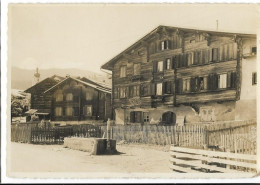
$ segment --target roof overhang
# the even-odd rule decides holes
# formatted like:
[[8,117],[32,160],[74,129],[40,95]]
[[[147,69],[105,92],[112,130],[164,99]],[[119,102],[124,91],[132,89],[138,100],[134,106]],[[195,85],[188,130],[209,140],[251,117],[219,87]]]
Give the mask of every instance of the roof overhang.
[[125,53],[130,51],[140,44],[141,43],[146,41],[161,30],[166,29],[170,31],[181,31],[185,33],[189,33],[200,32],[207,33],[212,35],[221,36],[235,36],[243,38],[256,38],[256,34],[246,34],[240,33],[222,32],[218,31],[202,30],[195,29],[183,28],[167,26],[159,26],[153,30],[143,37],[126,49],[104,64],[101,67],[101,69],[111,70],[112,72],[114,63],[118,61]]

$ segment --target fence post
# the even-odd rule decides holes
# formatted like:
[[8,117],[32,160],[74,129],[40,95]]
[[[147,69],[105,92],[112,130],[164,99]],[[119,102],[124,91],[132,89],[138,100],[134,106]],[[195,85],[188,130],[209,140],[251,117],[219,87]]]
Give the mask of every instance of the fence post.
[[209,131],[207,127],[205,127],[205,147],[208,148],[209,144]]

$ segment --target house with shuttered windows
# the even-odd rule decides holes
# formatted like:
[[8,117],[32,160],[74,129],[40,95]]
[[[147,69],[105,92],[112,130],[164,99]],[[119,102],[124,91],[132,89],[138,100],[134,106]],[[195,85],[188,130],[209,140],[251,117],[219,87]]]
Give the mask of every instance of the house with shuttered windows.
[[51,95],[51,106],[50,111],[51,119],[53,122],[57,121],[58,123],[63,122],[69,121],[70,124],[82,122],[87,123],[88,121],[92,123],[101,123],[111,117],[111,87],[108,85],[99,83],[84,77],[82,78],[76,78],[68,76],[66,78],[55,85],[45,90],[43,93]]
[[247,120],[256,118],[256,85],[257,81],[256,66],[256,35],[252,34],[220,32],[164,26],[159,26],[122,52],[106,63],[101,68],[112,71],[112,99],[113,115],[117,124],[156,124],[160,123],[165,124],[187,124],[197,122],[212,122],[230,120]]

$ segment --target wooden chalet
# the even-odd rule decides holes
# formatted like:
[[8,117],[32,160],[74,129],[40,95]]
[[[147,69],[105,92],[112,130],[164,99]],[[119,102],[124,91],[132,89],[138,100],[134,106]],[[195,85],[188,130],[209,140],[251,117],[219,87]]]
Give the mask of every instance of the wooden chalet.
[[24,91],[24,92],[32,94],[31,95],[31,103],[30,108],[34,110],[40,115],[44,115],[45,119],[49,119],[50,118],[51,108],[51,95],[47,93],[44,93],[46,90],[60,82],[60,81],[64,79],[65,78],[55,75],[51,76],[53,77],[49,77],[43,80],[29,88]]
[[43,92],[51,95],[51,121],[75,121],[94,120],[98,120],[105,121],[109,118],[111,118],[111,87],[110,87],[99,82],[95,82],[86,78],[78,78],[68,77]]
[[256,119],[256,35],[250,34],[231,33],[191,29],[163,26],[159,26],[125,50],[103,65],[101,68],[112,71],[112,104],[114,112],[114,118],[117,124],[130,124],[134,123],[149,124],[155,124],[159,123],[168,124],[179,124],[199,122],[208,122],[232,120]]

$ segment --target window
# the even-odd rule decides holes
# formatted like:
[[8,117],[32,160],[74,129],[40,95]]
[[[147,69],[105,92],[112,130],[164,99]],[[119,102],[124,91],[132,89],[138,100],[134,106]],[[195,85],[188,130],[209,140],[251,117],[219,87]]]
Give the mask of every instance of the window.
[[73,114],[73,112],[71,111],[73,111],[72,107],[66,107],[66,113],[65,111],[66,116],[72,116]]
[[72,101],[73,99],[73,94],[72,93],[68,93],[66,96],[66,100],[68,101]]
[[253,54],[256,54],[257,52],[257,47],[252,47],[252,50],[251,50]]
[[171,63],[171,59],[166,59],[166,70],[172,69]]
[[157,83],[156,86],[156,95],[162,95],[162,83]]
[[183,82],[183,92],[189,92],[190,90],[190,79],[184,79]]
[[157,65],[157,72],[162,72],[163,70],[163,61],[159,61]]
[[227,88],[235,88],[236,86],[236,72],[228,72],[227,75]]
[[92,105],[87,105],[83,108],[86,109],[84,111],[84,115],[87,116],[92,116]]
[[144,112],[143,115],[143,119],[144,123],[149,123],[150,121],[149,116],[149,112]]
[[56,107],[55,110],[55,116],[62,116],[62,107]]
[[56,99],[57,102],[62,101],[63,101],[63,94],[59,93],[61,94],[57,94]]
[[164,41],[162,41],[161,44],[161,50],[169,49],[168,41],[166,40]]
[[119,98],[119,88],[115,87],[114,90],[114,98],[117,99]]
[[213,48],[212,51],[212,60],[213,62],[217,62],[218,60],[218,48]]
[[73,100],[76,102],[79,102],[79,96],[73,96]]
[[167,94],[171,94],[171,88],[172,82],[170,81],[166,81],[168,82],[164,82],[164,93]]
[[150,84],[143,84],[141,87],[141,94],[142,96],[146,96],[150,95]]
[[130,86],[129,89],[129,97],[134,97],[139,96],[139,91],[140,87],[137,85],[135,86]]
[[227,74],[223,74],[219,75],[219,77],[218,88],[223,89],[221,88],[226,88],[227,86]]
[[79,107],[75,107],[73,108],[74,110],[74,116],[79,116]]
[[252,85],[256,85],[257,83],[257,73],[255,72],[253,73],[252,74]]
[[193,60],[194,54],[192,53],[194,52],[188,54],[188,66],[193,65],[194,61]]
[[141,123],[142,121],[142,112],[140,111],[134,111],[130,112],[130,122],[133,123]]
[[86,100],[92,100],[92,92],[86,92]]
[[134,64],[134,75],[140,75],[141,65],[139,64]]
[[183,79],[180,78],[176,80],[176,91],[178,94],[182,93],[183,87]]
[[120,98],[125,98],[126,96],[126,87],[121,87],[120,90]]
[[121,66],[120,71],[120,77],[123,78],[121,77],[126,77],[126,66]]

